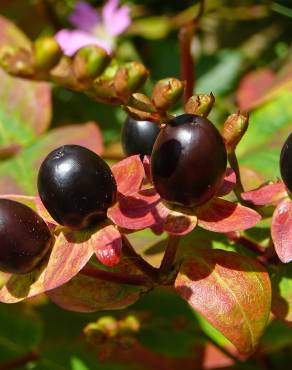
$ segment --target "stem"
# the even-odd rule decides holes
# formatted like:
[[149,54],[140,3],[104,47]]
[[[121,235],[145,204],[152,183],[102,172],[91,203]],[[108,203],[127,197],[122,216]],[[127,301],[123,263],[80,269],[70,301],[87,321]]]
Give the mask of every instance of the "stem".
[[239,244],[254,252],[259,254],[262,255],[266,253],[267,249],[259,244],[249,239],[244,236],[240,235],[240,233],[234,232],[230,233],[227,234],[227,235],[230,240]]
[[244,191],[244,190],[241,179],[238,161],[236,155],[235,151],[231,151],[233,152],[228,153],[228,160],[230,165],[234,171],[236,175],[236,184],[233,190],[237,198],[241,203],[246,203],[242,200],[241,195]]
[[158,280],[159,270],[151,265],[138,254],[133,247],[130,242],[125,235],[122,235],[123,247],[123,251],[127,257],[131,259],[137,268],[141,271],[149,278],[154,282],[158,282]]
[[38,360],[39,356],[35,353],[34,352],[30,352],[18,358],[0,364],[0,370],[10,370],[24,366],[30,362]]
[[85,266],[80,272],[81,274],[98,279],[109,281],[121,284],[136,285],[140,286],[143,285],[149,285],[150,282],[148,277],[147,277],[143,275],[135,275],[123,273],[115,272],[111,272],[94,268],[96,267]]
[[192,39],[198,27],[199,21],[204,11],[204,0],[201,0],[200,3],[199,11],[196,17],[182,26],[179,31],[179,42],[181,54],[181,75],[182,79],[186,82],[184,93],[184,102],[186,103],[189,98],[193,95],[194,86],[195,82],[195,65],[191,53],[191,45]]
[[170,235],[168,241],[164,255],[160,266],[159,270],[161,274],[164,274],[168,273],[171,269],[174,263],[177,250],[180,239],[180,236]]

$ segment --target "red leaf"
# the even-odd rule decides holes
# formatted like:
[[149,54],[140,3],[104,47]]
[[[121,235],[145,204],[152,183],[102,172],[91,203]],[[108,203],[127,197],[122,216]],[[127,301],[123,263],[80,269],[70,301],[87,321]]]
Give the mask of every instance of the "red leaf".
[[267,69],[261,69],[259,70],[253,71],[244,76],[239,85],[237,92],[237,103],[240,109],[245,110],[249,110],[257,105],[257,101],[259,100],[266,94],[267,90],[272,84],[275,78],[274,74],[271,70]]
[[140,159],[139,155],[134,155],[123,160],[111,167],[112,171],[117,183],[118,191],[124,195],[129,195],[135,193],[139,191],[144,177],[144,170],[143,165]]
[[128,196],[121,196],[118,203],[108,210],[108,217],[117,225],[123,228],[137,230],[163,223],[169,211],[161,202],[160,196],[156,193],[155,189],[150,189],[142,190],[138,193]]
[[265,185],[262,186],[257,189],[247,192],[241,194],[242,198],[245,200],[250,202],[255,205],[274,205],[278,204],[280,200],[287,196],[287,194],[285,186],[282,182],[277,182],[277,183]]
[[252,227],[258,223],[261,219],[261,216],[255,211],[249,208],[243,206],[239,204],[235,204],[225,200],[217,198],[213,198],[213,199],[203,206],[198,208],[197,213],[199,226],[207,230],[224,233],[234,231],[240,230],[244,230]]
[[51,229],[57,226],[58,224],[50,215],[45,207],[42,202],[40,198],[41,197],[35,197],[35,201],[37,210],[38,213]]
[[93,235],[92,238],[93,249],[97,257],[100,262],[107,266],[114,266],[119,263],[121,255],[122,243],[121,236],[118,230],[112,225],[108,225],[103,228]]
[[63,284],[64,284],[77,274],[86,264],[89,260],[94,252],[93,250],[92,237],[89,233],[81,232],[61,232],[56,239],[52,252],[50,256],[48,265],[46,269],[44,282],[45,290],[53,289]]
[[22,195],[14,194],[7,194],[3,195],[0,195],[1,200],[2,199],[6,199],[13,200],[17,202],[21,203],[31,208],[36,211],[37,211],[36,198],[37,197],[31,196]]
[[171,234],[176,235],[184,235],[189,233],[196,227],[197,223],[197,217],[194,215],[188,215],[180,212],[174,211],[172,210],[168,215],[165,221],[163,226],[163,230]]
[[287,263],[292,260],[292,203],[290,199],[285,199],[279,204],[274,212],[272,220],[271,233],[277,255],[282,262]]
[[219,190],[218,190],[216,195],[219,197],[224,196],[230,193],[236,184],[236,175],[233,169],[231,168],[227,168],[224,179]]
[[266,325],[270,313],[271,295],[271,286],[268,274],[262,265],[250,258],[231,252],[220,250],[209,250],[197,250],[185,259],[175,282],[175,287],[179,295],[184,299],[197,311],[209,321],[212,325],[226,336],[237,348],[241,353],[250,354],[255,350]]
[[132,304],[139,299],[141,294],[139,288],[115,283],[90,277],[78,273],[72,280],[56,289],[48,291],[47,294],[54,303],[65,309],[80,312],[94,312],[100,310],[120,309]]
[[150,157],[145,155],[143,159],[143,163],[144,169],[145,174],[150,183],[153,183],[151,174]]

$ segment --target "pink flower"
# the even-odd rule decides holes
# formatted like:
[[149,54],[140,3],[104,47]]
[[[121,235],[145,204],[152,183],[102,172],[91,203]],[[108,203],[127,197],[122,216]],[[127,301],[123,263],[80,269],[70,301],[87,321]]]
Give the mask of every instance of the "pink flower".
[[83,1],[78,2],[74,10],[69,17],[70,22],[76,27],[76,30],[62,29],[55,36],[55,38],[61,47],[65,55],[72,56],[79,48],[92,44],[97,45],[105,49],[110,55],[115,45],[116,37],[124,31],[129,25],[131,21],[129,14],[130,10],[128,6],[124,6],[118,7],[119,0],[108,0],[100,14],[89,4]]
[[287,263],[292,260],[292,202],[288,195],[286,188],[283,182],[279,181],[280,182],[264,185],[256,189],[242,194],[242,198],[247,201],[248,201],[257,206],[276,205],[276,208],[273,214],[271,226],[271,234],[273,242],[274,242],[275,250],[279,258],[282,262]]

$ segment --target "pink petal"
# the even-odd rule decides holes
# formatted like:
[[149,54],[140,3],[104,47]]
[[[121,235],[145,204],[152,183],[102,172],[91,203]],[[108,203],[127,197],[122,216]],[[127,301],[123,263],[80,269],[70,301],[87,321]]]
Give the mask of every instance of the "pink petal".
[[121,236],[118,230],[112,225],[108,225],[97,232],[92,238],[93,248],[96,255],[99,261],[105,265],[110,267],[114,266],[119,263],[121,255],[122,243]]
[[265,185],[262,186],[257,189],[247,192],[241,194],[242,198],[245,200],[250,202],[255,205],[275,205],[279,203],[279,201],[287,196],[287,192],[285,186],[282,181],[277,183]]
[[113,36],[116,36],[122,33],[131,23],[131,19],[129,15],[130,9],[128,6],[123,6],[119,8],[118,7],[119,0],[108,0],[102,11],[102,19],[106,29],[109,34]]
[[117,183],[118,191],[119,192],[124,195],[128,195],[139,191],[144,177],[144,169],[140,159],[139,155],[134,155],[123,160],[114,165],[111,169],[115,178]]
[[278,256],[282,262],[287,263],[292,260],[292,203],[290,199],[285,199],[278,205],[273,215],[271,229],[271,233],[275,248],[276,252]]
[[226,171],[224,179],[219,190],[218,190],[216,195],[219,197],[224,196],[230,193],[236,184],[236,175],[233,169],[231,168],[227,168]]
[[214,198],[204,206],[197,208],[198,224],[203,228],[211,231],[224,233],[228,232],[240,230],[244,230],[252,227],[258,223],[261,219],[261,216],[255,211],[249,208],[243,206],[239,204],[235,204],[225,200],[217,198]]
[[96,27],[100,22],[100,20],[97,12],[91,5],[86,2],[82,1],[78,1],[80,2],[76,3],[75,7],[73,11],[70,15],[69,17],[69,21],[78,29],[88,32],[92,31],[94,27]]
[[105,49],[109,54],[111,51],[111,46],[109,42],[104,39],[102,40],[91,34],[83,31],[63,29],[58,32],[55,36],[55,38],[58,43],[66,56],[73,56],[76,52],[76,51],[85,46],[90,45],[97,45]]
[[171,211],[168,215],[164,223],[163,227],[164,231],[174,235],[185,235],[189,233],[196,227],[197,223],[197,217],[194,215],[189,215],[179,212],[175,211]]
[[117,225],[123,228],[137,230],[158,225],[164,222],[169,212],[169,210],[162,203],[160,197],[153,188],[151,189],[142,190],[138,193],[128,196],[124,196],[120,197],[119,202],[108,210],[108,217]]

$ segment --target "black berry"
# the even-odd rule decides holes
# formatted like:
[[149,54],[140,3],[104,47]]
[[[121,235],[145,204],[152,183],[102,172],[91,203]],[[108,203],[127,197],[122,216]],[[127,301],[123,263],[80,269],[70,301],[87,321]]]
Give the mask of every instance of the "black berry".
[[156,140],[151,157],[151,168],[154,185],[162,198],[171,203],[178,204],[185,206],[196,206],[204,203],[213,197],[221,184],[225,173],[227,162],[227,156],[226,149],[220,134],[214,125],[207,119],[200,116],[189,114],[183,114],[170,121],[161,131]]
[[282,148],[280,158],[280,170],[283,181],[287,188],[291,193],[292,190],[292,132],[286,140]]
[[124,153],[128,156],[136,154],[145,155],[150,155],[155,141],[160,131],[159,127],[155,122],[149,121],[138,121],[128,116],[123,126],[121,137],[121,141]]
[[88,149],[84,147],[76,145],[65,145],[51,152],[44,160],[40,168],[38,176],[38,187],[40,198],[50,214],[57,222],[76,230],[82,229],[91,225],[95,222],[106,218],[107,209],[113,204],[116,198],[117,186],[110,168],[105,161],[96,154]]
[[52,240],[51,234],[46,224],[39,215],[30,208],[18,202],[6,199],[0,199],[0,269],[12,273],[27,273],[31,271],[37,266],[48,251]]

